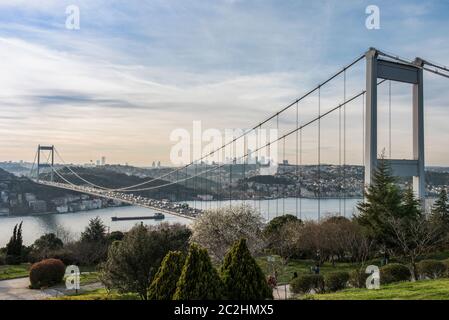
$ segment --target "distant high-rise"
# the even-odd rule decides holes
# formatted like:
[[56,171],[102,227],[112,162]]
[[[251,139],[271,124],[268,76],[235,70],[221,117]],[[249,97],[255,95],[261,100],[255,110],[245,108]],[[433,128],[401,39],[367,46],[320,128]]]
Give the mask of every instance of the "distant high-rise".
[[155,168],[156,166],[156,164],[154,160],[152,163],[152,167]]
[[106,157],[104,156],[102,156],[101,160],[101,164],[103,167],[106,163]]
[[159,160],[157,163],[157,167],[160,168],[161,167],[161,163]]

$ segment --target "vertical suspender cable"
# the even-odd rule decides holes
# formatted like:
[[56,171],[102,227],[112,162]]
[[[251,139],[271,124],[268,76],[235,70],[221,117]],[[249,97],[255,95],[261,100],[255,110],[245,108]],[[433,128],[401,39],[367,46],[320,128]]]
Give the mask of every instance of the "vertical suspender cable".
[[388,125],[389,123],[389,159],[392,159],[392,145],[391,124],[392,126],[391,119],[391,111],[392,113],[391,106],[391,89],[392,87],[391,80],[389,80],[389,104],[388,108],[389,120]]
[[[283,185],[282,205],[282,215],[285,215],[285,198],[286,194],[285,185]],[[285,138],[284,136],[283,143],[283,162],[286,166],[286,162],[285,145]],[[284,167],[284,175],[286,169],[284,165]]]
[[[255,164],[254,169],[255,167],[255,173],[254,177],[258,176],[257,175],[257,169],[258,155],[258,151],[256,151],[255,155],[254,153],[255,160]],[[257,206],[257,199],[258,195],[255,185],[254,188],[254,207],[256,210]],[[258,131],[256,128],[255,132],[256,136],[256,150],[258,150]],[[254,179],[254,184],[256,183],[257,179]],[[260,211],[259,209],[259,214],[263,214]]]
[[342,213],[342,164],[342,155],[341,157],[342,149],[342,140],[342,136],[341,132],[342,132],[341,126],[342,118],[342,111],[340,107],[339,109],[339,117],[338,136],[339,160],[338,173],[339,177],[338,178],[338,188],[339,208],[339,214],[341,217]]
[[[299,131],[300,138],[299,136],[299,148],[300,148],[299,153],[300,167],[299,165],[300,173],[299,171],[300,180],[299,178],[300,184],[299,182],[300,188],[303,187],[302,186],[302,161],[303,157],[302,150],[302,138],[303,132],[301,128]],[[300,190],[299,209],[300,219],[302,219],[302,198],[303,196],[301,190]]]
[[[276,181],[277,188],[276,203],[276,217],[278,216],[279,212],[279,206],[278,202],[279,198],[279,181]],[[279,136],[279,114],[277,114],[276,118],[277,126],[277,130]],[[278,168],[277,166],[278,173],[277,171],[275,175],[278,179],[279,177],[279,162],[277,158],[278,155],[276,155],[276,158],[278,162]]]
[[320,221],[321,215],[321,87],[319,87],[318,90],[318,221]]
[[[299,136],[298,129],[295,134],[296,134],[296,152],[295,171],[296,178],[295,180],[296,186],[296,190],[295,195],[296,193],[295,200],[295,214],[298,219],[298,206],[299,188],[299,184],[298,165],[299,165],[298,160],[298,152]],[[296,128],[299,128],[299,124],[298,103],[296,103]]]
[[343,74],[344,78],[344,95],[343,116],[343,176],[344,188],[343,209],[343,213],[345,217],[346,215],[346,194],[347,190],[346,175],[346,69],[345,69]]
[[362,160],[363,160],[362,164],[364,167],[365,163],[365,92],[362,96],[362,152],[363,150],[362,156]]
[[247,196],[247,190],[246,185],[247,187],[246,174],[246,162],[249,156],[249,151],[247,154],[247,149],[246,138],[244,135],[243,140],[243,144],[244,148],[243,155],[243,182],[244,182],[243,186],[244,188],[243,199],[244,204],[246,204]]
[[[271,151],[271,139],[269,138],[270,140],[268,144],[268,150],[269,166],[273,165],[272,164]],[[270,215],[270,205],[271,197],[269,197],[266,202],[267,202],[267,220],[270,220],[271,216]]]

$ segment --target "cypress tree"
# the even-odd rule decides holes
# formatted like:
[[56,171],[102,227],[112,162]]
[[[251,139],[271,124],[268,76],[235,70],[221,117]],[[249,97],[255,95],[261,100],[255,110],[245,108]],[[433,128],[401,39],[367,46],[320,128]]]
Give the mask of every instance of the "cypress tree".
[[190,248],[179,279],[177,283],[177,287],[172,300],[217,300],[221,298],[222,286],[221,280],[217,271],[212,264],[209,256],[207,250],[201,248],[195,244],[191,244]]
[[22,232],[22,226],[23,222],[19,223],[21,224],[16,224],[13,230],[13,234],[8,243],[6,247],[6,252],[7,256],[16,257],[16,258],[21,257],[22,249],[23,245]]
[[18,225],[17,224],[14,226],[13,233],[13,234],[8,243],[6,247],[6,254],[9,256],[13,256],[15,252],[15,247],[17,235],[17,229]]
[[252,300],[273,299],[272,292],[261,269],[251,254],[246,244],[246,239],[242,239],[234,243],[234,244],[225,256],[221,269],[221,276],[223,283],[224,291],[224,295],[227,299],[236,300]]
[[154,279],[149,288],[148,299],[153,300],[171,300],[176,290],[176,286],[181,274],[185,259],[184,255],[179,251],[170,251],[164,258],[158,271]]
[[23,244],[22,229],[23,221],[20,222],[17,232],[16,241],[16,254],[17,256],[21,256]]

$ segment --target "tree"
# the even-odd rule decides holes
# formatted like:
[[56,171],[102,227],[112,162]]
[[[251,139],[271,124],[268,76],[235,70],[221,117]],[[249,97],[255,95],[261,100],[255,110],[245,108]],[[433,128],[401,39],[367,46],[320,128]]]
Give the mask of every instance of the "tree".
[[21,258],[22,254],[23,245],[22,232],[22,226],[23,222],[20,222],[20,224],[16,224],[13,230],[13,234],[6,246],[6,255],[14,262],[20,263]]
[[365,189],[365,200],[357,205],[360,214],[356,218],[357,222],[364,227],[368,235],[384,248],[385,255],[387,247],[391,245],[389,241],[393,232],[390,225],[386,222],[388,218],[400,218],[405,210],[402,210],[402,196],[401,192],[397,186],[395,178],[391,174],[390,169],[382,154],[377,166],[373,173],[372,183]]
[[94,217],[96,218],[90,219],[89,224],[86,228],[84,232],[81,233],[81,242],[85,242],[96,243],[101,242],[101,243],[105,242],[106,238],[106,227],[103,222],[99,217]]
[[195,244],[191,244],[188,254],[179,279],[177,285],[175,293],[173,297],[174,300],[217,300],[222,298],[222,283],[217,271],[212,264],[210,258],[206,249],[201,248]]
[[286,215],[279,216],[274,218],[268,222],[268,223],[264,229],[264,233],[268,238],[272,235],[278,234],[280,230],[283,226],[289,222],[294,221],[302,221],[295,216],[290,214],[284,214]]
[[[285,252],[283,249],[291,244],[292,244],[289,231],[295,227],[301,227],[302,221],[295,216],[290,214],[286,214],[275,218],[269,221],[263,231],[264,236],[267,242],[267,247],[273,249],[275,252],[284,257],[280,251]],[[291,256],[290,254],[287,256]]]
[[247,239],[247,244],[249,249],[252,254],[256,254],[265,246],[262,235],[263,223],[263,217],[254,209],[247,205],[233,206],[233,207],[207,211],[198,217],[192,226],[193,232],[191,241],[194,242],[207,249],[211,256],[217,261],[221,261],[229,248],[236,241],[242,238]]
[[436,223],[441,223],[446,232],[448,232],[449,230],[449,202],[447,193],[446,189],[442,188],[437,199],[433,205],[431,211]]
[[403,256],[409,260],[409,266],[413,281],[417,279],[417,273],[416,262],[418,257],[422,255],[430,252],[437,248],[442,242],[444,240],[441,226],[431,221],[424,215],[420,215],[414,219],[401,219],[397,217],[389,217],[387,221],[393,231],[394,252]]
[[176,286],[181,274],[183,266],[185,261],[185,257],[183,253],[179,251],[170,251],[164,258],[159,269],[152,282],[149,288],[148,299],[151,300],[171,300],[176,290]]
[[50,233],[42,235],[39,239],[35,241],[32,247],[34,252],[38,253],[41,258],[48,258],[48,254],[52,251],[60,249],[63,247],[63,243],[61,239],[60,239],[53,233]]
[[235,243],[228,252],[225,257],[220,271],[224,289],[224,295],[227,299],[236,300],[254,300],[273,299],[272,292],[262,271],[248,249],[245,238]]
[[154,227],[148,227],[141,224],[131,229],[124,237],[122,241],[117,241],[112,244],[109,249],[107,260],[101,267],[101,280],[108,289],[116,289],[120,292],[135,292],[143,299],[147,299],[148,289],[159,267],[162,260],[169,251],[184,251],[188,244],[188,236],[190,233],[186,231],[187,227],[182,227],[179,225],[172,225],[164,224]]
[[298,256],[301,254],[300,249],[300,236],[302,229],[304,225],[299,219],[288,221],[281,226],[274,232],[273,232],[269,238],[270,245],[269,246],[273,252],[278,255],[282,258],[282,263],[286,266],[292,256]]

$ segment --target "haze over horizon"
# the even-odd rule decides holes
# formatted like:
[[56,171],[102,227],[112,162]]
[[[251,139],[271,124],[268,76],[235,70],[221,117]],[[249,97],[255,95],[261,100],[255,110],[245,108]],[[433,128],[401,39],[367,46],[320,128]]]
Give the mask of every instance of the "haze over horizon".
[[[192,130],[192,121],[201,120],[204,128],[248,128],[288,104],[371,47],[377,48],[413,59],[418,56],[449,66],[449,44],[447,40],[449,3],[438,1],[377,1],[381,16],[381,30],[368,30],[365,26],[365,9],[372,1],[345,2],[303,1],[243,0],[191,1],[188,6],[182,1],[128,1],[124,3],[105,1],[18,1],[0,0],[0,85],[0,160],[32,161],[38,144],[55,144],[67,162],[84,163],[106,156],[108,163],[127,163],[140,166],[150,166],[153,161],[168,165],[171,146],[170,133],[177,128]],[[449,92],[446,80],[427,74],[425,79],[426,149],[426,166],[449,166],[449,128],[446,123],[449,116]],[[394,84],[392,88],[393,158],[408,158],[411,150],[411,92],[409,87]],[[348,163],[361,164],[361,101],[348,105]],[[330,132],[323,134],[322,163],[336,163],[335,116],[323,124]],[[379,89],[379,151],[387,147],[386,86]],[[348,96],[364,88],[364,61],[348,76]],[[341,82],[323,92],[323,106],[328,109],[342,102]],[[80,6],[81,30],[65,29],[67,5]],[[305,141],[304,163],[312,163],[316,160],[314,130]],[[316,101],[312,99],[302,106],[304,117],[316,115]],[[280,118],[281,123],[288,123],[289,118]],[[295,159],[290,153],[286,158]]]

